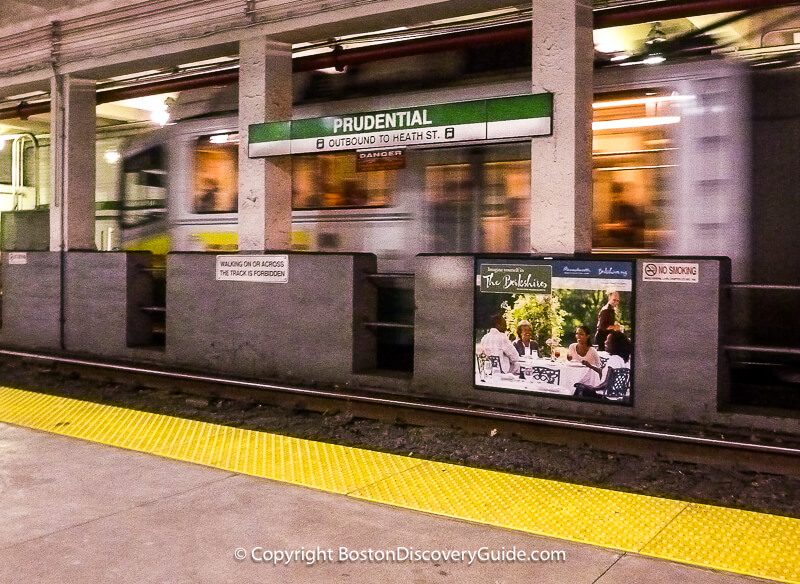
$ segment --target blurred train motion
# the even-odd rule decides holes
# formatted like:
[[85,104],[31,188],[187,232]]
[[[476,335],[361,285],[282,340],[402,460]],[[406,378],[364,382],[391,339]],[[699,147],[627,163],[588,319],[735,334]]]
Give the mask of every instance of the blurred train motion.
[[[796,279],[798,261],[776,265],[776,257],[795,244],[796,207],[792,128],[799,116],[792,97],[799,76],[792,70],[755,70],[740,62],[705,56],[668,64],[602,67],[595,71],[593,166],[593,251],[731,256],[734,281]],[[531,184],[530,146],[527,141],[484,142],[452,147],[409,146],[399,167],[364,172],[357,168],[355,152],[296,155],[292,158],[292,248],[296,250],[375,252],[382,272],[413,272],[413,257],[420,252],[528,252],[530,221],[537,200],[548,197],[546,184]],[[113,126],[99,130],[97,142],[97,247],[102,250],[123,249],[232,251],[236,249],[238,138],[236,85],[182,91],[171,108],[171,122],[159,130]],[[293,74],[295,118],[529,93],[531,89],[529,42],[470,50],[464,49],[363,64],[335,75],[317,71]],[[49,197],[49,149],[46,136],[36,138],[19,135],[0,152],[0,211],[45,209]],[[11,250],[22,232],[4,212],[3,239]],[[750,155],[754,143],[761,156]]]
[[[718,61],[646,70],[621,70],[598,75],[593,148],[594,171],[593,246],[595,251],[731,255],[740,273],[746,276],[749,262],[749,94],[747,76],[739,66]],[[528,252],[531,206],[531,162],[528,142],[481,143],[452,147],[408,147],[401,168],[359,172],[354,152],[295,155],[292,159],[292,248],[297,250],[374,252],[383,271],[412,271],[411,259],[419,252]],[[219,116],[212,115],[181,120],[130,142],[121,156],[122,246],[163,250],[234,250],[236,243],[238,133],[236,115]],[[449,102],[528,91],[529,83],[506,80],[502,83],[392,96],[398,104]],[[294,117],[385,108],[393,99],[385,97],[296,105]],[[533,185],[545,194],[548,185]]]

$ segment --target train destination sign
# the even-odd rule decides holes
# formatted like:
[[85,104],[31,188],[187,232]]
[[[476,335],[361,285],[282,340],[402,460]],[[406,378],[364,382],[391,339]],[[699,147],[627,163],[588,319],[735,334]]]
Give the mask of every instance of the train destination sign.
[[553,97],[551,92],[489,99],[348,114],[344,115],[254,124],[249,127],[249,157],[256,157],[344,150],[361,150],[379,148],[394,148],[412,145],[440,144],[510,138],[522,138],[552,134]]
[[288,255],[217,255],[216,260],[216,280],[241,281],[268,283],[288,283]]

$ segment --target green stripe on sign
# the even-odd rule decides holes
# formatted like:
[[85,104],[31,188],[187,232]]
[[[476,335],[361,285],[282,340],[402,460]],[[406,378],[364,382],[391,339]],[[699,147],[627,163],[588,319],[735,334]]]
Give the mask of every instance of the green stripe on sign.
[[288,121],[281,121],[277,122],[270,122],[258,124],[249,124],[248,139],[249,144],[255,143],[276,141],[289,140],[292,122]]
[[550,92],[545,94],[526,95],[486,100],[487,108],[486,118],[487,122],[546,117],[551,117],[553,109],[553,96]]
[[433,126],[446,126],[461,125],[486,122],[486,100],[479,100],[477,101],[460,102],[449,104],[445,104],[427,107],[429,113],[428,116],[433,123]]
[[299,119],[292,122],[291,136],[292,140],[321,137],[333,135],[334,122],[337,117],[329,116],[330,117]]

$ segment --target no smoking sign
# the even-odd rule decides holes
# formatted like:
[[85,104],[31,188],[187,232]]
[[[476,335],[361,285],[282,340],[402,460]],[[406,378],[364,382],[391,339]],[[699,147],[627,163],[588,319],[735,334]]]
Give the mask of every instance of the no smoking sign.
[[644,263],[642,281],[677,282],[684,282],[695,283],[699,282],[699,264],[695,263],[677,263],[655,262]]

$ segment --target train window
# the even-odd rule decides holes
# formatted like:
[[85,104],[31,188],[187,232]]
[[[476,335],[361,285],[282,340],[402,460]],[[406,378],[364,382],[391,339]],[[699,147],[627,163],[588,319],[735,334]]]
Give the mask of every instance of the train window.
[[12,156],[10,144],[11,142],[0,141],[0,183],[10,185],[12,182]]
[[36,149],[32,146],[26,146],[23,155],[23,186],[30,187],[36,186],[36,170],[37,156]]
[[236,212],[238,208],[238,134],[216,134],[195,139],[193,155],[194,161],[192,207],[193,213],[229,213]]
[[294,210],[336,209],[390,206],[397,171],[383,170],[356,172],[356,157],[354,152],[337,152],[293,157],[292,168],[292,204]]
[[454,148],[451,153],[455,163],[427,165],[425,173],[426,194],[433,251],[441,253],[470,252],[498,252],[527,251],[529,235],[529,216],[531,168],[528,149],[511,145],[466,150]]
[[651,91],[599,99],[594,103],[593,141],[593,249],[654,250],[660,248],[667,235],[665,216],[666,185],[670,182],[676,156],[675,135],[680,118],[677,105],[681,98],[668,92]]
[[123,227],[133,227],[146,224],[156,220],[164,215],[166,198],[166,173],[165,154],[161,146],[156,146],[128,157],[123,161],[122,170],[121,193],[123,201],[121,223]]

